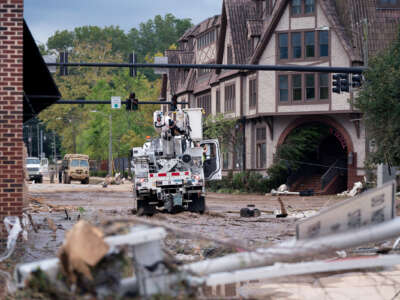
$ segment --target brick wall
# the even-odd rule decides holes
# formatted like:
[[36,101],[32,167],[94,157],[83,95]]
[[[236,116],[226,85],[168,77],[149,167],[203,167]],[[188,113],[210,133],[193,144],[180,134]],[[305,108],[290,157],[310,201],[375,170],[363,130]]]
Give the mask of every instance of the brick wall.
[[0,0],[0,239],[6,238],[3,222],[4,217],[10,215],[21,215],[23,203],[23,141],[22,137],[23,115],[23,0]]

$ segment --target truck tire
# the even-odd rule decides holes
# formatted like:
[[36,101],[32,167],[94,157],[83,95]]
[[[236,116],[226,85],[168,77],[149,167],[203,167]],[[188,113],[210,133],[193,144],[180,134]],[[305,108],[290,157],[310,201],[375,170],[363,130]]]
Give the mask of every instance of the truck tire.
[[153,216],[156,211],[155,207],[150,205],[148,205],[148,200],[146,199],[138,199],[137,202],[137,215],[140,216],[146,215],[147,216]]
[[89,178],[85,178],[85,179],[81,181],[81,184],[89,184]]
[[193,194],[192,198],[192,202],[189,203],[188,208],[189,211],[192,212],[203,214],[205,211],[205,200],[204,196],[200,196],[200,198],[197,194]]
[[67,176],[67,184],[71,184],[71,177],[69,176]]

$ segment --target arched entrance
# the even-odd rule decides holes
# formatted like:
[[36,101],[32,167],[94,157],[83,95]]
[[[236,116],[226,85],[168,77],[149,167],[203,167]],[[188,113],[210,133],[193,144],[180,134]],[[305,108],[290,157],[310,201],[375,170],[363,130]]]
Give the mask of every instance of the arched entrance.
[[291,133],[298,132],[305,128],[311,127],[320,131],[321,138],[313,151],[306,158],[297,174],[292,174],[290,181],[292,191],[298,190],[298,191],[311,189],[317,192],[321,192],[327,194],[333,194],[347,189],[353,184],[352,180],[355,170],[355,161],[348,161],[349,153],[353,156],[353,145],[350,137],[346,130],[337,122],[333,119],[328,117],[319,116],[315,117],[300,118],[292,122],[284,131],[281,135],[278,141],[278,147],[284,143]]

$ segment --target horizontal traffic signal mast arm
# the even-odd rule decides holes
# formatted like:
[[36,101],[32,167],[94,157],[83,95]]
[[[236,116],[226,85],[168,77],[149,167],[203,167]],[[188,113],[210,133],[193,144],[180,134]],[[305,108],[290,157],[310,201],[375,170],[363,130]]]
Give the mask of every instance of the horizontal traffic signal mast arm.
[[[53,104],[111,104],[111,100],[82,100],[84,99],[78,100],[73,100],[59,99]],[[138,104],[163,104],[170,105],[174,103],[171,101],[164,101],[160,100],[162,101],[139,101]],[[50,98],[54,98],[53,96],[43,95],[27,95],[28,98],[33,99],[42,99],[44,100]],[[181,105],[180,104],[184,105],[188,105],[190,103],[188,102],[179,102],[175,104]],[[127,104],[127,101],[121,101],[121,104]]]
[[337,73],[347,73],[360,74],[367,70],[367,67],[329,67],[307,66],[281,65],[261,65],[239,64],[229,64],[231,65],[223,64],[159,64],[137,63],[133,64],[127,63],[88,63],[84,62],[74,63],[47,63],[48,66],[75,67],[106,67],[149,68],[167,68],[186,69],[190,68],[197,69],[214,69],[237,70],[262,71],[287,71],[310,72]]
[[[55,104],[111,104],[111,101],[105,100],[67,100],[61,99],[57,101],[56,100]],[[170,105],[174,103],[170,101],[169,101],[139,101],[138,103],[139,105],[146,104],[163,104]],[[179,104],[185,105],[190,103],[188,102],[179,102],[176,104],[181,105]],[[121,101],[121,104],[127,104],[127,101]]]

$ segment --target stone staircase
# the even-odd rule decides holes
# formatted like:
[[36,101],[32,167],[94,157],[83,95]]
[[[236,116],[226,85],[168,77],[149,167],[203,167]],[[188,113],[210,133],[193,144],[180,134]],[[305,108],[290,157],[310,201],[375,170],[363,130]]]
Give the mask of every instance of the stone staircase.
[[316,194],[320,194],[322,192],[321,189],[321,180],[322,174],[316,174],[309,176],[300,178],[291,188],[291,191],[295,191],[298,192],[308,190],[313,190],[315,195]]

